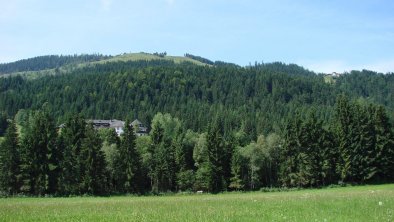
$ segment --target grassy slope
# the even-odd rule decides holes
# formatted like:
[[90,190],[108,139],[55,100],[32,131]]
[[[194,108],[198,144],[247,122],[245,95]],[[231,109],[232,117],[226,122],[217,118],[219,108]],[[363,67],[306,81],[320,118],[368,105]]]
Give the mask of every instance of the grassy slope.
[[[146,53],[131,53],[125,54],[120,55],[107,59],[94,62],[90,62],[63,66],[58,69],[58,73],[62,73],[63,74],[68,73],[80,68],[97,64],[101,64],[109,62],[130,61],[149,60],[147,61],[156,60],[164,60],[173,61],[178,64],[184,62],[189,62],[193,63],[197,65],[208,65],[201,62],[187,57],[175,56],[169,56],[161,57]],[[56,75],[56,69],[45,69],[47,70],[33,71],[28,71],[5,74],[0,75],[0,77],[7,77],[11,76],[20,75],[29,79],[35,79],[42,76],[51,75]]]
[[193,63],[197,65],[207,65],[199,61],[191,59],[192,58],[177,56],[169,56],[161,57],[146,53],[129,53],[127,54],[123,54],[106,60],[102,60],[94,63],[104,63],[109,62],[126,61],[130,61],[149,60],[147,61],[154,60],[164,60],[173,61],[178,64],[184,62],[189,62]]
[[234,193],[214,195],[205,194],[201,195],[172,196],[160,197],[95,197],[57,198],[22,198],[0,199],[0,221],[7,221],[394,221],[394,184],[388,185],[336,188],[330,189],[267,193],[258,192],[248,193]]

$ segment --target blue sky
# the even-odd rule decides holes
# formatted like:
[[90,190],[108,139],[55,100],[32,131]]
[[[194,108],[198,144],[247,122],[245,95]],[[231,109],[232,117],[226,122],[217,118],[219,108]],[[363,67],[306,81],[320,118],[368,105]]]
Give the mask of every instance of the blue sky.
[[70,0],[66,1],[48,0],[0,0],[0,63],[47,54],[67,54],[98,53],[115,55],[126,52],[166,52],[171,55],[181,55],[189,53],[206,57],[212,60],[220,60],[245,65],[250,63],[279,61],[287,63],[295,63],[318,72],[340,72],[353,69],[368,69],[383,72],[394,72],[394,0],[333,0],[329,1],[313,0],[164,0]]

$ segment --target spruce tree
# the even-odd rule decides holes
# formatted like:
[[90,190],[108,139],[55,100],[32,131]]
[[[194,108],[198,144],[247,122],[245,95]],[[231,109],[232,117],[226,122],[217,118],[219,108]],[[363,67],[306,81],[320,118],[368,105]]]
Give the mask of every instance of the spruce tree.
[[85,193],[97,195],[104,194],[106,190],[105,183],[106,185],[105,170],[105,159],[104,154],[101,149],[102,142],[97,132],[92,125],[87,125],[85,137],[82,142],[81,150],[81,154],[82,162],[85,166],[85,171],[82,178],[82,192]]
[[120,187],[123,192],[134,193],[143,191],[141,189],[142,176],[141,173],[141,157],[139,153],[136,148],[136,142],[135,144],[136,136],[133,127],[127,119],[124,128],[123,138],[122,139],[119,148],[119,152],[118,159],[115,164],[117,165],[116,168],[120,171],[118,176]]
[[20,155],[18,137],[17,130],[14,120],[9,125],[6,131],[4,139],[0,144],[0,190],[9,194],[15,194],[19,192],[20,186]]
[[82,179],[85,169],[83,158],[85,158],[81,156],[81,150],[82,142],[85,137],[86,125],[86,121],[80,114],[75,114],[68,118],[63,127],[60,131],[60,137],[59,142],[63,148],[60,164],[60,185],[61,193],[66,194],[80,194],[81,188]]
[[148,163],[149,173],[148,173],[151,180],[152,191],[156,193],[159,192],[160,187],[161,189],[160,178],[162,173],[159,156],[158,154],[160,149],[162,149],[163,137],[163,129],[160,122],[157,122],[157,124],[152,124],[152,128],[151,133],[152,143],[149,148],[148,152],[150,156]]
[[223,163],[223,159],[225,154],[224,151],[224,144],[222,130],[222,126],[217,117],[216,120],[209,126],[207,136],[208,165],[209,171],[210,172],[209,187],[211,192],[216,193],[222,191],[225,187]]
[[30,124],[22,140],[23,152],[21,169],[24,177],[24,190],[35,195],[43,195],[47,193],[51,190],[57,189],[50,187],[50,181],[57,179],[52,177],[50,166],[50,158],[53,152],[56,148],[56,140],[57,134],[53,119],[48,113],[47,111],[36,111],[30,120]]
[[280,178],[281,183],[285,186],[289,187],[290,186],[294,186],[298,185],[298,176],[297,172],[299,171],[299,153],[301,144],[299,140],[300,132],[300,127],[302,123],[298,113],[294,118],[288,120],[284,132],[284,143],[283,147],[281,151]]
[[375,165],[376,163],[377,171],[376,180],[381,181],[394,181],[394,134],[392,130],[392,126],[387,115],[385,110],[383,106],[378,106],[375,111],[374,116],[374,124],[376,135],[376,142],[375,146],[376,160]]
[[6,133],[6,129],[8,128],[9,123],[7,119],[7,116],[5,112],[0,112],[0,137],[1,137]]

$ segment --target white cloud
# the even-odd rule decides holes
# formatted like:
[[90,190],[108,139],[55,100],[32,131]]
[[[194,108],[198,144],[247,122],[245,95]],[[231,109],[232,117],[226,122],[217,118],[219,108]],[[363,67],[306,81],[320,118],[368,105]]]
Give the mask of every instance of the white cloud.
[[110,0],[100,0],[101,9],[105,11],[109,11],[111,9],[112,3],[114,1]]

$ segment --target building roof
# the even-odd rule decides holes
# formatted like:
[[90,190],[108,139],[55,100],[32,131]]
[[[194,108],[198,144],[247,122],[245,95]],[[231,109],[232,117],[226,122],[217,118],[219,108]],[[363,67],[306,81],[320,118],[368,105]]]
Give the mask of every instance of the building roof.
[[138,125],[143,124],[137,119],[136,119],[131,123],[134,127],[134,125]]

